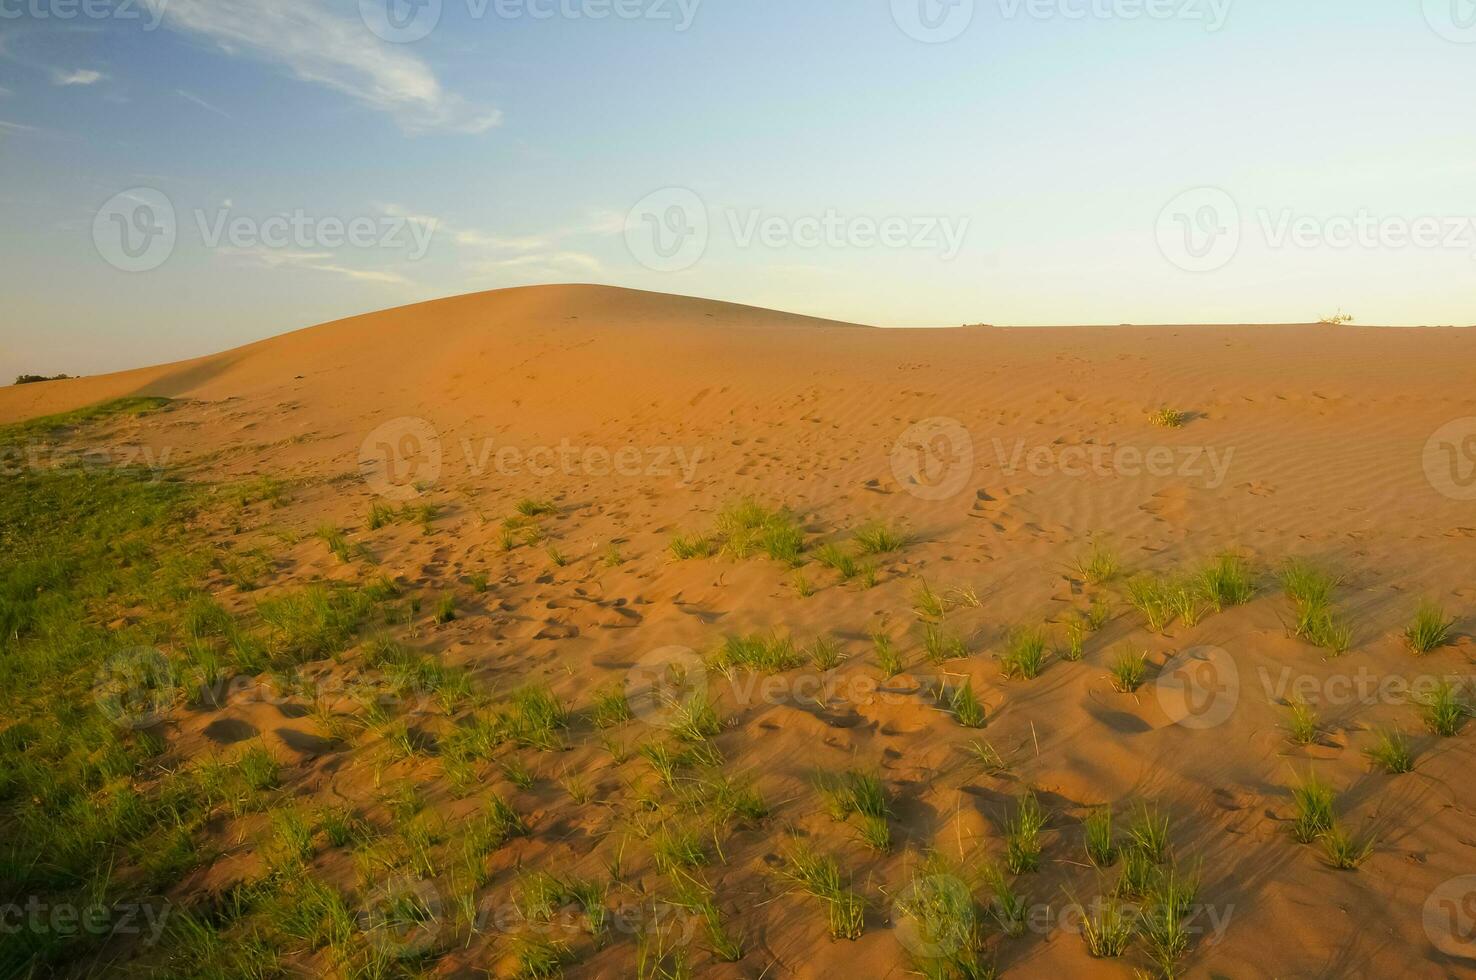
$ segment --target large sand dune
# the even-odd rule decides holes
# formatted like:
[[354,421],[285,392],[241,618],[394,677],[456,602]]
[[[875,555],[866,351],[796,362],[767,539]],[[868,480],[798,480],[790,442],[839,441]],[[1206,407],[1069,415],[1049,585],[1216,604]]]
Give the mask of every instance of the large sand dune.
[[[156,394],[182,400],[170,411],[118,424],[104,434],[111,447],[143,445],[205,480],[271,475],[301,481],[288,504],[265,519],[305,535],[279,551],[272,585],[357,575],[306,535],[330,521],[375,553],[381,570],[430,595],[458,589],[465,611],[453,623],[419,625],[413,643],[469,667],[499,692],[539,679],[577,705],[663,647],[708,651],[726,635],[778,629],[804,643],[828,630],[850,658],[826,693],[753,695],[744,680],[707,675],[727,726],[716,740],[732,771],[749,771],[776,810],[761,827],[736,832],[704,873],[750,949],[737,965],[697,955],[699,976],[905,976],[912,968],[888,911],[922,854],[935,847],[967,863],[1002,854],[1001,833],[1020,793],[1032,786],[1051,815],[1041,871],[1017,882],[1048,924],[991,945],[1006,976],[1127,976],[1143,960],[1098,961],[1054,918],[1066,903],[1099,890],[1081,847],[1080,821],[1095,805],[1114,803],[1124,823],[1141,800],[1169,813],[1180,864],[1198,867],[1210,920],[1187,961],[1190,976],[1264,977],[1472,976],[1469,939],[1441,925],[1452,880],[1476,873],[1471,734],[1434,738],[1401,692],[1347,696],[1344,681],[1471,674],[1476,593],[1476,492],[1464,485],[1476,415],[1476,332],[1309,325],[883,330],[661,294],[574,285],[482,293],[340,321],[179,364],[0,390],[0,421],[13,421],[125,395]],[[625,789],[646,769],[639,757],[618,765],[588,737],[569,752],[535,760],[546,776],[529,791],[498,785],[531,816],[533,835],[501,851],[489,896],[509,890],[516,865],[600,872],[621,832]],[[867,589],[811,562],[800,571],[816,591],[802,598],[790,569],[767,559],[672,558],[672,534],[709,528],[723,504],[746,495],[794,511],[816,547],[876,518],[908,527],[911,543],[879,558],[877,585]],[[354,752],[324,746],[313,721],[256,704],[185,713],[175,734],[183,754],[209,749],[225,718],[260,732],[308,795],[370,793]],[[1127,576],[1185,572],[1231,548],[1262,570],[1262,590],[1250,603],[1154,634],[1122,598]],[[837,856],[873,906],[860,941],[831,941],[816,905],[772,873],[791,828]],[[1287,634],[1293,610],[1269,573],[1292,556],[1314,560],[1342,574],[1336,600],[1355,628],[1352,650],[1335,658]],[[875,769],[895,796],[893,852],[878,855],[827,814],[810,784],[815,770]],[[1290,836],[1291,787],[1311,769],[1340,792],[1339,815],[1349,830],[1378,842],[1361,870],[1339,871]],[[1036,680],[1006,680],[996,660],[1012,627],[1050,623],[1053,645],[1093,595],[1113,596],[1115,618],[1088,639],[1082,663],[1053,659]],[[924,659],[912,600],[920,583],[978,594],[946,617],[972,654],[934,667]],[[542,545],[502,550],[500,522],[521,498],[550,498],[559,509],[543,523],[567,565],[551,562]],[[1422,596],[1441,602],[1458,620],[1456,643],[1417,658],[1399,635]],[[1183,716],[1175,657],[1199,647],[1224,717]],[[1378,728],[1404,728],[1419,750],[1414,773],[1377,773],[1363,754]],[[382,497],[437,503],[435,529],[364,527],[370,504]],[[967,676],[991,716],[983,730],[962,728],[930,693],[934,679],[955,687]],[[882,698],[855,678],[882,681],[868,633],[890,633],[910,664]],[[1150,678],[1136,695],[1114,692],[1106,667],[1127,646],[1149,652]],[[1287,703],[1296,692],[1319,706],[1324,733],[1309,747],[1287,739]],[[633,944],[615,943],[568,968],[576,976],[628,976]],[[1097,588],[1075,566],[1093,541],[1115,550],[1127,574]],[[496,939],[481,937],[441,959],[451,974],[495,960]],[[1005,774],[982,772],[964,750],[985,738],[1011,761]],[[187,883],[200,893],[250,869],[238,854]],[[555,779],[578,772],[599,803],[577,806]],[[631,889],[660,885],[632,843]],[[256,599],[220,584],[221,600],[246,611]],[[1186,413],[1179,428],[1152,424],[1164,406]],[[475,571],[490,574],[490,591],[474,595],[463,583]],[[405,773],[437,787],[434,760]]]

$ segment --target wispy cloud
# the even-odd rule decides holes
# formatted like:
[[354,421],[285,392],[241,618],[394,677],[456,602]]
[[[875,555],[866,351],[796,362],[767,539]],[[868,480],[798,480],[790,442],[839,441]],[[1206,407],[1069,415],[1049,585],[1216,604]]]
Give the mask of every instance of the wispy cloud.
[[17,132],[37,132],[36,127],[7,121],[5,120],[0,120],[0,133]]
[[77,69],[69,71],[55,70],[52,74],[53,83],[60,86],[89,86],[104,80],[107,76],[101,72],[89,69]]
[[502,115],[495,109],[473,105],[444,89],[428,65],[407,50],[380,42],[359,19],[330,12],[324,0],[170,0],[163,20],[167,27],[211,39],[229,54],[253,57],[280,65],[299,79],[327,86],[380,111],[393,115],[407,130],[445,129],[470,133],[484,132],[499,123]]
[[389,285],[411,285],[410,280],[396,272],[385,270],[359,269],[339,265],[331,261],[335,257],[333,252],[299,252],[262,248],[242,248],[226,247],[221,249],[221,253],[253,261],[271,268],[294,268],[336,275],[356,281],[371,282]]
[[461,257],[463,269],[473,277],[483,277],[514,270],[524,277],[557,279],[589,273],[602,273],[605,267],[598,257],[565,244],[573,240],[619,234],[623,229],[623,216],[616,222],[613,212],[596,212],[585,222],[540,234],[522,235],[497,234],[470,227],[458,226],[449,220],[417,214],[397,205],[383,204],[379,206],[386,214],[421,222],[433,222],[439,231],[463,250]]
[[198,106],[228,119],[232,118],[228,113],[203,99],[191,93],[181,89],[176,89],[176,95]]

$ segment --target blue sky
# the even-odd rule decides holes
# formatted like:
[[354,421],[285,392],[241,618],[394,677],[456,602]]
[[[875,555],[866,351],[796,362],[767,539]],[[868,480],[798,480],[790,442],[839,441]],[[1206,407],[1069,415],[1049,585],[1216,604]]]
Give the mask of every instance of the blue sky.
[[[213,351],[327,319],[450,294],[536,282],[591,281],[707,296],[888,325],[1310,320],[1343,308],[1365,323],[1470,323],[1476,260],[1476,133],[1466,107],[1476,82],[1476,3],[1464,0],[854,0],[441,0],[435,27],[413,41],[387,26],[388,1],[412,35],[424,32],[435,7],[384,0],[128,0],[0,0],[0,256],[8,309],[0,339],[0,377],[24,371],[91,373]],[[339,240],[356,221],[358,242]]]

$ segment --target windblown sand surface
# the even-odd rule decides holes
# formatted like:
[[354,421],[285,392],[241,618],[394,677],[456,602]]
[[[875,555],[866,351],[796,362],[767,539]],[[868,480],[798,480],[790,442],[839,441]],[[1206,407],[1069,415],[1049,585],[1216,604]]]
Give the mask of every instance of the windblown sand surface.
[[[1081,820],[1094,806],[1113,803],[1123,824],[1143,801],[1169,814],[1178,864],[1199,870],[1205,917],[1186,963],[1189,976],[1260,977],[1476,976],[1472,888],[1446,883],[1476,872],[1472,731],[1445,740],[1426,733],[1416,708],[1375,680],[1475,674],[1476,494],[1461,484],[1470,444],[1431,436],[1476,412],[1476,332],[1314,326],[880,330],[692,299],[596,287],[545,287],[473,295],[322,325],[207,358],[102,377],[0,390],[0,422],[140,393],[184,400],[170,411],[112,425],[101,437],[116,453],[136,445],[203,480],[271,475],[298,482],[280,510],[259,503],[240,527],[215,529],[232,548],[268,547],[275,563],[261,593],[240,594],[221,577],[219,599],[238,612],[284,586],[385,574],[426,595],[426,614],[402,639],[473,670],[495,692],[541,680],[576,708],[668,646],[708,652],[726,636],[777,629],[803,644],[828,631],[849,659],[824,677],[807,667],[774,685],[708,670],[704,679],[726,725],[715,741],[732,772],[749,772],[775,812],[725,839],[703,873],[748,952],[734,965],[694,952],[699,977],[902,977],[914,971],[892,905],[930,848],[975,867],[1001,856],[1003,825],[1028,787],[1050,813],[1041,871],[1016,881],[1041,918],[1024,936],[989,940],[1005,976],[1131,976],[1143,957],[1096,961],[1058,917],[1063,906],[1104,890],[1083,852]],[[493,765],[479,774],[527,815],[533,833],[498,852],[484,902],[505,902],[520,867],[605,876],[649,768],[639,755],[617,763],[587,728],[574,728],[566,753],[523,753],[539,781],[519,790]],[[170,722],[171,749],[183,759],[256,734],[287,764],[295,793],[371,804],[378,776],[417,779],[453,819],[470,805],[451,796],[434,757],[380,767],[369,748],[332,742],[304,711],[252,703],[178,710]],[[799,572],[815,590],[802,598],[792,569],[764,558],[673,558],[672,535],[709,530],[720,507],[743,496],[792,510],[807,531],[808,553],[876,518],[907,528],[909,544],[881,557],[871,589],[810,561]],[[1260,593],[1250,603],[1154,634],[1122,597],[1132,575],[1185,573],[1227,549],[1245,554],[1261,572]],[[1336,598],[1355,629],[1352,650],[1337,659],[1288,634],[1293,609],[1270,573],[1290,557],[1310,558],[1344,575]],[[869,904],[864,936],[832,941],[819,905],[775,874],[793,833],[834,855]],[[1310,770],[1338,790],[1342,824],[1377,845],[1361,869],[1342,872],[1290,835],[1291,787]],[[1083,662],[1052,658],[1036,680],[1006,680],[996,659],[1012,626],[1049,624],[1053,637],[1097,595],[1112,601],[1112,621],[1087,638]],[[880,855],[824,810],[815,772],[876,770],[894,796],[894,847]],[[946,616],[971,653],[935,666],[925,659],[913,598],[923,580],[939,592],[976,593]],[[1203,726],[1159,668],[1191,648],[1210,648],[1220,723]],[[196,896],[252,872],[254,823],[222,829],[225,856],[181,886]],[[1401,634],[1422,597],[1440,601],[1458,621],[1455,643],[1419,658]],[[504,550],[501,523],[524,497],[552,500],[545,542]],[[1418,750],[1414,773],[1387,776],[1363,756],[1379,728],[1405,729]],[[410,523],[368,530],[369,506],[384,496],[439,506],[431,534]],[[631,976],[634,942],[582,947],[569,976]],[[503,963],[498,935],[455,944],[436,970],[466,977]],[[970,679],[989,716],[982,730],[960,727],[932,691]],[[1135,695],[1114,691],[1106,666],[1128,647],[1149,652],[1149,680]],[[1305,748],[1287,739],[1288,702],[1296,693],[1320,707],[1324,736]],[[1119,554],[1125,575],[1101,587],[1083,581],[1076,562],[1095,541]],[[630,838],[623,857],[626,894],[661,891],[644,843]],[[339,562],[311,533],[336,523],[378,561]],[[909,668],[889,681],[878,668],[870,633],[891,634]],[[1010,765],[992,775],[968,755],[970,742],[989,741]],[[436,626],[428,611],[446,590],[458,594],[459,618]],[[656,731],[639,718],[613,733],[631,750]],[[1182,428],[1155,427],[1149,415],[1165,405],[1189,414]],[[559,779],[583,779],[593,796],[578,805]],[[465,584],[477,572],[491,577],[485,594]],[[291,545],[264,529],[295,529]],[[322,873],[347,864],[324,853]]]

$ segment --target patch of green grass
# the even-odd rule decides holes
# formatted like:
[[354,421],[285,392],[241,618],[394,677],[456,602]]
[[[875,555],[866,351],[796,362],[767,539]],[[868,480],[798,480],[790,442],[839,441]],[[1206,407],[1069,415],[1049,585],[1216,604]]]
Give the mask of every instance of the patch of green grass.
[[1123,867],[1116,889],[1120,894],[1131,897],[1143,897],[1149,894],[1156,885],[1160,877],[1160,869],[1150,856],[1135,847],[1130,846],[1120,850]]
[[1137,931],[1137,922],[1132,913],[1117,898],[1107,898],[1100,901],[1096,907],[1082,916],[1081,933],[1091,956],[1099,959],[1120,957],[1126,953]]
[[1163,632],[1178,613],[1178,606],[1175,601],[1175,589],[1168,581],[1152,576],[1143,576],[1127,582],[1127,596],[1130,605],[1142,614],[1149,629],[1155,632]]
[[1067,621],[1064,626],[1065,646],[1058,650],[1058,654],[1065,662],[1079,662],[1085,658],[1085,641],[1088,631],[1088,625],[1084,620],[1074,618]]
[[1113,833],[1113,814],[1110,805],[1094,808],[1084,820],[1084,839],[1086,852],[1092,864],[1099,868],[1107,868],[1116,863],[1118,852]]
[[1170,605],[1174,614],[1186,628],[1192,628],[1200,622],[1206,612],[1206,608],[1194,584],[1181,582],[1173,585],[1169,588],[1168,595]]
[[1455,684],[1447,680],[1442,680],[1428,693],[1416,700],[1427,728],[1434,734],[1443,737],[1452,737],[1459,734],[1473,710],[1464,700]]
[[1249,602],[1257,594],[1254,578],[1247,562],[1239,556],[1232,553],[1224,553],[1199,571],[1197,582],[1200,593],[1213,607],[1216,612]]
[[906,668],[901,655],[897,650],[891,637],[881,632],[874,632],[872,636],[873,645],[880,668],[888,678],[897,676]]
[[909,885],[895,902],[896,912],[909,923],[909,932],[919,940],[909,945],[919,975],[932,978],[965,978],[977,980],[992,976],[994,971],[984,960],[985,935],[980,913],[970,890],[964,882],[964,872],[934,852],[917,867]]
[[1170,846],[1170,823],[1169,818],[1150,805],[1144,804],[1139,808],[1127,830],[1127,840],[1133,848],[1157,865],[1167,860]]
[[533,685],[522,688],[512,695],[512,711],[503,717],[503,723],[509,736],[523,745],[548,751],[556,751],[563,748],[562,732],[568,725],[568,712],[548,687]]
[[719,734],[722,729],[721,720],[712,704],[704,698],[695,697],[672,705],[671,732],[685,742],[703,742]]
[[1333,590],[1338,583],[1338,579],[1326,570],[1307,561],[1299,559],[1291,559],[1282,567],[1279,577],[1286,596],[1298,605],[1312,604],[1325,606],[1331,603]]
[[1311,745],[1319,741],[1323,732],[1317,710],[1303,700],[1294,700],[1289,704],[1287,728],[1289,736],[1294,743],[1301,745]]
[[710,557],[716,553],[717,543],[709,536],[680,533],[676,533],[669,541],[668,547],[675,559],[683,561]]
[[1293,630],[1294,635],[1320,648],[1328,650],[1331,655],[1340,656],[1352,646],[1352,629],[1330,604],[1322,600],[1309,600],[1298,605]]
[[963,685],[956,687],[947,694],[947,703],[956,720],[961,726],[975,729],[984,727],[987,721],[986,711],[972,688],[972,679],[967,679]]
[[327,545],[331,553],[343,563],[348,563],[353,559],[345,534],[339,527],[325,523],[316,530],[315,535]]
[[1161,407],[1150,414],[1150,422],[1157,427],[1168,428],[1180,428],[1187,422],[1188,416],[1182,411],[1166,407]]
[[923,627],[925,653],[930,663],[939,664],[950,660],[964,658],[969,654],[964,641],[941,624],[924,622]]
[[1093,544],[1090,550],[1078,560],[1076,569],[1082,580],[1089,584],[1100,585],[1112,581],[1121,570],[1119,560],[1112,550],[1100,544]]
[[313,585],[263,600],[257,604],[258,615],[267,628],[268,653],[274,665],[288,667],[322,659],[347,649],[374,604],[362,589]]
[[984,867],[984,878],[993,894],[990,911],[1006,937],[1018,938],[1024,934],[1029,924],[1030,909],[1025,899],[1014,887],[1010,877],[1005,870],[991,862]]
[[799,598],[809,598],[814,594],[815,590],[813,583],[800,571],[796,571],[792,576],[791,581],[796,593]]
[[663,874],[670,875],[680,870],[700,867],[708,862],[708,856],[703,845],[702,835],[696,828],[665,822],[651,838],[652,858],[657,869]]
[[795,565],[799,563],[805,546],[804,533],[791,514],[781,508],[769,509],[750,497],[726,505],[718,514],[716,522],[718,535],[722,540],[722,551],[731,557],[742,560],[762,551],[773,560]]
[[805,656],[796,650],[791,638],[777,634],[755,634],[751,635],[731,635],[725,638],[723,644],[712,658],[714,665],[720,669],[743,668],[762,673],[780,673],[801,666],[805,661]]
[[839,777],[822,777],[817,780],[817,788],[826,800],[828,810],[834,819],[843,821],[853,814],[859,816],[861,821],[860,838],[876,851],[886,852],[891,848],[890,811],[888,795],[879,777],[853,770]]
[[1340,870],[1355,870],[1360,866],[1374,853],[1375,841],[1371,839],[1359,840],[1349,833],[1339,824],[1335,823],[1322,836],[1324,853],[1331,866]]
[[1411,772],[1414,767],[1414,752],[1408,738],[1402,732],[1392,729],[1377,731],[1375,743],[1364,753],[1369,759],[1390,774],[1403,774]]
[[908,534],[886,523],[873,520],[855,531],[854,538],[858,548],[862,555],[875,555],[896,552],[908,544]]
[[919,585],[913,596],[913,608],[919,618],[926,620],[942,620],[947,614],[949,606],[945,599],[934,591],[925,580],[919,580]]
[[573,954],[568,944],[535,934],[521,934],[513,939],[513,954],[516,966],[515,979],[520,980],[552,980],[563,975],[563,965],[573,959]]
[[1120,693],[1135,693],[1145,681],[1147,670],[1147,654],[1142,652],[1125,648],[1113,661],[1109,667],[1109,672],[1114,690]]
[[617,684],[602,689],[596,692],[592,713],[592,719],[595,726],[601,729],[613,728],[630,721],[633,715],[623,687]]
[[1443,608],[1434,602],[1426,601],[1421,603],[1410,625],[1405,629],[1404,636],[1411,650],[1417,654],[1426,654],[1449,643],[1455,624],[1454,619],[1447,617]]
[[839,869],[834,858],[820,853],[807,846],[797,845],[786,857],[783,876],[824,904],[830,933],[833,938],[853,940],[860,938],[864,930],[864,900],[852,890],[842,885]]
[[845,659],[838,641],[830,635],[823,635],[816,638],[808,649],[809,658],[811,663],[818,671],[830,671],[839,666]]
[[987,741],[973,740],[964,749],[976,765],[987,774],[994,776],[999,776],[1007,774],[1012,770],[1012,766],[998,751],[993,744]]
[[857,559],[836,543],[827,543],[815,551],[815,558],[818,563],[837,572],[842,580],[850,580],[858,574],[859,566]]
[[1047,822],[1047,816],[1033,792],[1028,791],[1019,798],[1014,816],[1005,825],[1006,863],[1012,874],[1032,873],[1038,869],[1042,850],[1040,835]]
[[999,658],[1006,677],[1027,680],[1037,678],[1044,668],[1047,645],[1047,640],[1043,629],[1032,627],[1021,627],[1012,631],[1007,639],[1006,650]]
[[433,615],[434,622],[441,625],[454,621],[457,617],[457,603],[454,593],[446,592],[439,598]]
[[1292,787],[1293,801],[1296,812],[1292,827],[1293,834],[1300,843],[1309,844],[1332,829],[1335,823],[1335,810],[1336,796],[1333,790],[1313,773],[1309,773],[1306,779]]
[[388,505],[381,502],[374,502],[370,508],[367,524],[370,530],[377,530],[393,524],[396,519],[396,511]]
[[530,498],[523,498],[515,504],[515,509],[518,514],[527,518],[536,518],[556,514],[558,510],[557,506],[550,501],[544,499]]
[[0,445],[15,445],[42,440],[53,441],[63,438],[88,425],[121,417],[136,417],[157,413],[168,409],[172,403],[171,399],[160,397],[134,396],[110,400],[66,412],[41,417],[0,427]]

